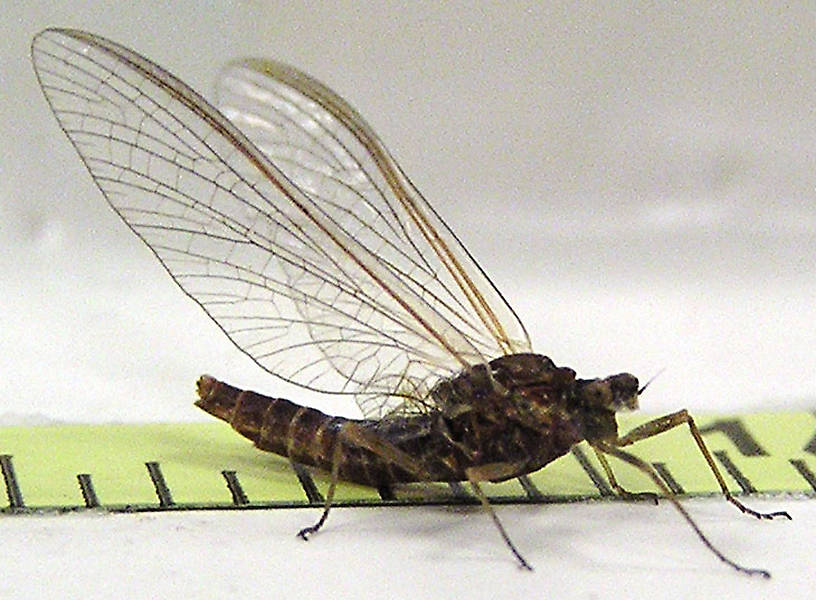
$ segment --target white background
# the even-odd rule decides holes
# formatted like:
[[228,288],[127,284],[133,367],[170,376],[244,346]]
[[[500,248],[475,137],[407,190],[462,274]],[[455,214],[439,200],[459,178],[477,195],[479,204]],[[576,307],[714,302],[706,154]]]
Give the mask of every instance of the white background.
[[[528,326],[535,349],[589,377],[627,370],[644,378],[666,368],[641,401],[646,411],[659,413],[685,406],[695,411],[811,410],[816,396],[816,280],[812,263],[816,250],[816,70],[816,13],[811,5],[745,5],[714,9],[706,3],[636,4],[626,9],[573,7],[572,3],[520,4],[355,3],[345,10],[319,3],[231,2],[31,3],[5,9],[0,24],[0,378],[2,421],[175,421],[201,418],[192,406],[194,380],[206,371],[233,383],[352,415],[354,407],[287,388],[239,354],[174,284],[107,207],[49,112],[34,79],[27,52],[31,37],[45,26],[71,26],[93,31],[141,51],[208,95],[218,67],[230,58],[254,54],[287,61],[323,80],[353,103],[375,128],[411,177],[483,265]],[[323,536],[304,550],[290,541],[308,513],[29,519],[0,520],[4,592],[49,591],[55,597],[78,596],[77,577],[91,597],[139,596],[164,588],[166,597],[262,596],[332,594],[332,581],[356,595],[416,594],[411,586],[424,585],[426,595],[487,595],[494,590],[552,596],[666,595],[712,593],[791,595],[812,564],[796,548],[812,545],[813,503],[793,502],[794,523],[748,523],[723,503],[691,503],[720,547],[747,562],[775,570],[777,588],[729,573],[698,544],[669,507],[558,507],[503,509],[509,527],[538,569],[532,576],[517,572],[483,515],[460,516],[437,510],[343,511]],[[131,567],[148,579],[119,575]]]

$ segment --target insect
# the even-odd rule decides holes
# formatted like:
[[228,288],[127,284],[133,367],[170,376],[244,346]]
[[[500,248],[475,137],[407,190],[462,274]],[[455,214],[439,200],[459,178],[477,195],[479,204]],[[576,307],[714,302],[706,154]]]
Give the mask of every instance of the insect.
[[204,375],[198,382],[199,407],[229,423],[261,448],[331,473],[325,508],[317,523],[299,532],[304,539],[324,525],[339,478],[377,487],[399,482],[468,481],[520,566],[530,569],[481,489],[482,482],[504,480],[539,470],[584,439],[594,450],[613,488],[624,498],[657,500],[656,494],[628,492],[617,483],[606,455],[617,458],[641,470],[676,508],[711,552],[739,572],[769,576],[766,570],[742,567],[715,548],[649,464],[622,448],[686,424],[727,499],[744,513],[763,519],[790,517],[786,512],[758,513],[732,497],[691,416],[684,410],[648,422],[621,436],[617,431],[616,411],[636,408],[642,388],[634,375],[623,373],[599,379],[577,379],[574,371],[532,351],[526,330],[510,306],[446,224],[405,175],[367,123],[347,102],[321,83],[294,68],[269,60],[245,60],[229,64],[218,81],[219,109],[150,60],[114,42],[79,30],[47,29],[33,38],[32,57],[38,80],[52,111],[111,207],[147,245],[184,292],[199,304],[238,348],[271,374],[312,390],[355,397],[364,419],[332,418],[312,408],[238,389]]

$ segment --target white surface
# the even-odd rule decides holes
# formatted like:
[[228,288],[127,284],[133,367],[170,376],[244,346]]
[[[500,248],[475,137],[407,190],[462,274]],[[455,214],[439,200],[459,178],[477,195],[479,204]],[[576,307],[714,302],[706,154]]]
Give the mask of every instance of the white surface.
[[[466,512],[428,508],[336,510],[324,530],[307,543],[296,538],[295,532],[316,517],[318,511],[304,510],[134,515],[68,515],[60,517],[16,517],[0,521],[3,562],[0,592],[3,598],[240,598],[244,600],[259,598],[622,598],[812,598],[812,533],[816,524],[816,503],[787,500],[781,502],[794,515],[795,521],[757,522],[741,515],[725,503],[687,502],[700,524],[723,551],[748,565],[770,569],[772,580],[736,574],[705,550],[669,506],[590,505],[500,508],[500,513],[514,538],[536,568],[531,574],[518,568],[487,517],[476,510]],[[780,507],[780,501],[752,503],[769,510]]]
[[[332,5],[293,9],[282,3],[199,3],[19,3],[0,18],[0,91],[0,242],[0,412],[79,421],[189,420],[201,417],[191,405],[194,379],[203,371],[263,392],[305,398],[261,372],[231,347],[110,212],[44,104],[27,59],[31,35],[51,24],[88,29],[138,49],[207,94],[220,63],[240,55],[264,55],[290,62],[327,82],[355,105],[381,135],[414,182],[449,221],[521,315],[538,350],[590,377],[628,369],[644,378],[667,367],[641,402],[650,413],[685,407],[698,411],[812,409],[816,395],[816,281],[812,262],[816,252],[816,118],[816,29],[811,8],[708,9],[708,3],[624,11],[550,3],[544,8],[366,4],[341,12]],[[334,595],[333,589],[374,594],[492,596],[577,596],[802,597],[805,574],[812,573],[813,503],[793,503],[794,523],[752,523],[719,502],[697,502],[694,513],[721,548],[737,559],[771,569],[778,578],[769,583],[741,578],[715,562],[668,507],[560,507],[503,509],[508,526],[539,569],[532,575],[517,572],[484,515],[461,518],[429,510],[347,511],[335,516],[325,534],[303,548],[291,533],[312,518],[301,512],[1,519],[2,591],[15,590],[18,597],[76,597],[87,586],[94,596],[234,597],[274,597],[280,588]],[[321,409],[352,413],[353,407],[321,399]]]

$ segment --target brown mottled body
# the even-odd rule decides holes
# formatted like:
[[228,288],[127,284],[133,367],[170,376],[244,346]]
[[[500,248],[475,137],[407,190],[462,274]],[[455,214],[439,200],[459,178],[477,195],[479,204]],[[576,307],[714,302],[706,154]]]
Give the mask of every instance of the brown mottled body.
[[343,425],[351,422],[417,460],[423,469],[421,473],[409,472],[395,465],[385,457],[364,447],[345,443],[338,467],[340,479],[373,486],[412,481],[461,481],[469,479],[465,469],[497,463],[512,465],[498,479],[503,480],[535,471],[568,452],[573,445],[587,438],[617,436],[614,411],[600,405],[591,407],[593,387],[626,397],[637,396],[638,382],[634,376],[623,374],[600,380],[576,380],[572,369],[555,366],[549,358],[532,353],[502,356],[486,365],[477,365],[451,379],[443,380],[431,392],[437,409],[428,414],[389,417],[383,420],[353,420],[332,416],[288,401],[238,389],[204,375],[199,381],[197,406],[232,425],[237,432],[253,441],[258,448],[288,457],[294,461],[331,472],[334,448]]
[[636,409],[639,391],[637,378],[627,373],[591,380],[576,379],[574,370],[557,366],[546,356],[519,352],[498,358],[485,365],[475,365],[451,378],[440,381],[431,391],[432,400],[420,415],[393,416],[380,420],[357,420],[329,416],[315,409],[241,390],[207,376],[198,379],[198,407],[227,422],[261,449],[287,456],[293,461],[330,471],[332,476],[323,514],[316,524],[298,533],[304,539],[321,528],[329,512],[337,478],[375,487],[395,483],[421,481],[469,481],[511,551],[524,568],[531,568],[513,544],[478,482],[501,481],[536,471],[569,451],[573,445],[585,439],[593,448],[612,486],[624,498],[657,500],[655,493],[631,493],[618,484],[605,455],[611,455],[634,466],[650,478],[716,556],[739,571],[770,577],[766,570],[745,568],[731,560],[714,547],[648,463],[620,448],[686,424],[727,500],[749,515],[764,519],[790,516],[785,512],[760,513],[747,507],[731,495],[691,416],[684,409],[648,422],[619,437],[615,414],[620,409]]

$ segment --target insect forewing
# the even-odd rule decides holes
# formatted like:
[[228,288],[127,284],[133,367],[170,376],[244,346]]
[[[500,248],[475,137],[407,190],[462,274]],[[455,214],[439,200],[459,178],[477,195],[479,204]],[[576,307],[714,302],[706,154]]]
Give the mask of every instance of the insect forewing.
[[409,182],[371,130],[349,105],[315,80],[279,63],[250,61],[230,66],[219,81],[223,105],[231,121],[178,79],[145,58],[113,42],[76,30],[47,30],[36,36],[32,48],[35,70],[51,108],[111,206],[156,255],[180,287],[206,311],[238,347],[269,372],[310,389],[335,393],[353,393],[376,402],[363,405],[389,411],[404,397],[420,400],[430,380],[502,354],[530,349],[526,334],[516,316],[455,237]]

